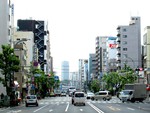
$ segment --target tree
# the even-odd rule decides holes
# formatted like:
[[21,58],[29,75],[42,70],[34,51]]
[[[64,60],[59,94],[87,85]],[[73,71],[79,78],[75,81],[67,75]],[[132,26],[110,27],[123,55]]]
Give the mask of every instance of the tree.
[[[13,80],[14,76],[14,72],[17,72],[20,68],[20,61],[18,57],[14,54],[14,49],[12,48],[8,45],[2,45],[2,52],[0,54],[0,67],[2,75],[3,75],[5,76],[0,78],[3,84],[6,88],[7,95],[10,95],[12,92],[12,86],[14,86],[14,78]],[[9,86],[8,84],[9,82]]]
[[130,83],[134,83],[134,82],[136,79],[135,73],[134,72],[129,66],[125,65],[123,69],[117,72],[111,72],[107,74],[104,75],[102,79],[105,83],[106,81],[106,89],[112,91],[114,87],[115,89],[116,87],[116,91],[121,90],[123,89],[125,84]]
[[94,93],[100,90],[100,83],[98,79],[94,79],[96,80],[93,80],[91,84],[91,88],[94,92]]

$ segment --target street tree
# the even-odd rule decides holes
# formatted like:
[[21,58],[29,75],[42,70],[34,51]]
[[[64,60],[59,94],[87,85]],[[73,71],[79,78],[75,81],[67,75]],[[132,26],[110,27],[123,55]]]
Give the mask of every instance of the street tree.
[[2,45],[2,52],[0,54],[0,66],[1,72],[3,76],[3,77],[0,78],[3,84],[6,88],[7,95],[10,95],[12,92],[12,86],[14,86],[14,78],[13,80],[14,76],[14,72],[17,72],[20,68],[20,62],[19,58],[15,55],[14,51],[13,47],[12,49],[9,45]]
[[91,84],[91,88],[94,92],[94,93],[100,90],[100,83],[98,79],[96,79],[92,81]]

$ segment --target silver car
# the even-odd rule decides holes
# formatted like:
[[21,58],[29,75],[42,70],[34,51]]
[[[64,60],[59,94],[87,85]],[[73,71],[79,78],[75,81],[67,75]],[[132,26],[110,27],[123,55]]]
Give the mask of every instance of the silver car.
[[38,106],[38,100],[36,95],[28,95],[29,96],[26,96],[25,100],[25,104],[27,108],[29,105],[34,105]]
[[110,100],[112,97],[109,91],[98,91],[100,92],[96,92],[94,97],[91,98],[91,100],[102,100],[107,101],[105,100]]

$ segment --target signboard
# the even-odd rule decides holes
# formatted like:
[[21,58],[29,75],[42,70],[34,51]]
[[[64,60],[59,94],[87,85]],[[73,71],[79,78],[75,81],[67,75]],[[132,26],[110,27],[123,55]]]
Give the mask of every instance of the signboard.
[[55,81],[56,80],[59,80],[59,76],[54,76]]
[[117,44],[109,44],[109,47],[113,49],[114,48],[116,48]]

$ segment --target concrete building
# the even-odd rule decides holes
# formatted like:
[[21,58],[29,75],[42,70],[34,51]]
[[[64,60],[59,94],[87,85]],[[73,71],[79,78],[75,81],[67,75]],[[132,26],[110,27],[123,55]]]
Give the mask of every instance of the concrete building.
[[86,59],[79,59],[79,72],[78,70],[79,75],[78,73],[79,77],[78,76],[79,80],[79,83],[80,89],[84,89],[84,85],[87,79],[88,73],[88,60]]
[[117,54],[116,56],[117,51],[116,46],[117,46],[116,39],[118,37],[108,37],[106,43],[107,59],[106,63],[107,61],[106,66],[106,72],[110,72],[118,70],[117,69],[117,64],[116,66],[117,63],[116,58]]
[[87,79],[88,83],[93,79],[96,79],[94,78],[96,74],[96,54],[89,54],[88,65],[88,75]]
[[150,84],[150,26],[146,26],[148,27],[145,27],[144,32],[143,39],[144,49],[144,53],[143,55],[144,59],[144,68],[145,74],[144,79],[146,84]]
[[97,63],[96,64],[96,74],[94,78],[96,78],[100,79],[103,75],[103,74],[107,72],[107,50],[106,52],[107,48],[106,44],[108,36],[99,36],[97,37],[96,38],[96,50],[95,55],[96,53],[96,59]]
[[[1,46],[2,45],[11,44],[11,42],[13,42],[12,36],[13,32],[14,22],[13,23],[14,17],[14,6],[11,1],[13,0],[0,0],[0,52],[2,51]],[[2,93],[6,94],[6,90],[0,82],[0,94]],[[0,77],[2,77],[1,73],[0,72]]]
[[62,81],[67,80],[69,81],[70,80],[69,77],[69,62],[67,61],[63,61],[61,64],[61,79]]
[[129,25],[121,25],[117,27],[118,32],[117,37],[117,62],[118,60],[117,67],[118,69],[122,69],[124,66],[126,64],[132,68],[134,69],[138,67],[140,68],[141,66],[141,59],[142,61],[141,56],[141,22],[140,17],[131,17],[131,19]]
[[42,70],[46,73],[49,73],[45,71],[49,70],[46,68],[48,67],[47,64],[47,60],[50,60],[48,59],[47,58],[47,40],[49,40],[49,34],[48,27],[48,23],[44,21],[34,20],[18,20],[17,25],[19,29],[17,30],[22,31],[32,31],[34,35],[34,42],[36,45],[38,49],[38,63],[39,63]]

